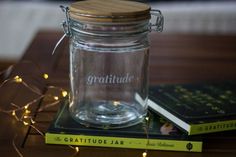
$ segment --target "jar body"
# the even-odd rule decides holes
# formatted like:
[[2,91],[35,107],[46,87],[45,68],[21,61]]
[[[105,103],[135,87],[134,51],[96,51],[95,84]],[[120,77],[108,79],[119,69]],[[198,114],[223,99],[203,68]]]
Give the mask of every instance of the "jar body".
[[[115,25],[80,24],[76,23],[72,27],[72,36],[70,40],[70,85],[71,89],[70,100],[70,112],[73,118],[80,123],[88,126],[102,128],[120,128],[134,125],[142,121],[147,111],[148,85],[148,62],[149,52],[148,31],[142,31],[138,32],[135,28],[137,24]],[[142,30],[146,30],[147,22],[139,24],[138,28]],[[135,34],[132,30],[136,30]]]

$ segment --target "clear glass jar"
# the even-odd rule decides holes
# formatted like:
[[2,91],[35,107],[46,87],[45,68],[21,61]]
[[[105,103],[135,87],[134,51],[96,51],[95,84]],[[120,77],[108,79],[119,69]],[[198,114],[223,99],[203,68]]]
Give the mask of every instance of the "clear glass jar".
[[[87,126],[101,128],[120,128],[134,125],[142,121],[147,112],[148,86],[148,73],[149,47],[148,34],[150,30],[150,23],[149,25],[150,14],[149,10],[144,10],[145,16],[140,15],[135,18],[126,13],[121,15],[116,16],[86,15],[75,12],[72,7],[70,16],[67,20],[67,28],[70,34],[70,86],[71,88],[69,109],[72,117],[78,122]],[[80,18],[78,19],[78,14]]]
[[[140,23],[116,25],[112,24],[111,25],[99,23],[93,24],[80,23],[72,20],[71,21],[72,38],[70,40],[70,80],[71,88],[70,111],[73,117],[78,121],[86,125],[97,127],[122,127],[136,124],[141,121],[146,114],[147,107],[146,103],[148,94],[148,68],[149,44],[147,36],[148,22],[146,21]],[[138,94],[142,99],[138,101],[134,97]]]

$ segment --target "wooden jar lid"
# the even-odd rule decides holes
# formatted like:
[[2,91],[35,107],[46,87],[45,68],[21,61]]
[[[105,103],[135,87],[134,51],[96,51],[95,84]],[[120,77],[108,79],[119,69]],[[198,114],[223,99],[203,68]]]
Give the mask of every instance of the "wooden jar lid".
[[71,18],[79,21],[98,22],[130,22],[146,20],[150,18],[150,6],[146,4],[132,1],[116,0],[87,0],[85,1],[81,1],[73,3],[71,5],[69,8],[70,12],[69,13]]

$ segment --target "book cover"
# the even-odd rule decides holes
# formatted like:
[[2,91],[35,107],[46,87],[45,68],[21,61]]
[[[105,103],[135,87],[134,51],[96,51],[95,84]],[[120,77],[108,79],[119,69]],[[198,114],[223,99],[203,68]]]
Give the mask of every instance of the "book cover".
[[56,144],[71,145],[86,146],[107,147],[128,148],[141,149],[164,150],[179,151],[198,152],[202,152],[202,141],[197,137],[189,138],[186,133],[179,130],[169,123],[165,122],[164,120],[154,113],[150,111],[148,120],[143,123],[130,127],[119,129],[100,129],[87,127],[76,122],[70,115],[68,109],[68,104],[64,104],[61,108],[52,124],[50,126],[46,134],[46,144]]
[[226,82],[222,83],[202,83],[194,84],[162,85],[150,87],[148,106],[153,110],[173,123],[185,131],[190,135],[209,133],[236,129],[236,84],[232,82]]

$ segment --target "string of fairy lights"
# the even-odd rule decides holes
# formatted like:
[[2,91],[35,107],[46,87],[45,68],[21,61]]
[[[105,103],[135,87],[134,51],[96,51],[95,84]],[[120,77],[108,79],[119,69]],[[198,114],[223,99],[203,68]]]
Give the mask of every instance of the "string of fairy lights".
[[[40,91],[23,80],[23,77],[22,77],[18,75],[13,76],[15,77],[11,77],[4,80],[2,82],[0,85],[0,89],[4,86],[6,86],[10,84],[20,84],[22,85],[26,88],[30,90],[30,92],[34,93],[38,96],[37,97],[24,104],[20,106],[12,102],[11,101],[9,105],[14,109],[3,110],[5,109],[0,108],[0,112],[7,114],[11,116],[18,122],[24,125],[32,128],[39,134],[44,138],[45,138],[44,133],[34,125],[37,123],[33,118],[31,114],[32,112],[30,108],[43,98],[47,97],[51,97],[52,101],[51,102],[46,104],[38,109],[38,112],[40,112],[47,108],[57,105],[62,100],[60,99],[65,98],[68,96],[68,92],[62,88],[61,87],[51,86],[46,86],[47,90],[53,89],[58,91],[61,95],[42,94]],[[16,133],[13,139],[12,144],[12,145],[18,156],[23,157],[24,157],[15,143],[15,140],[18,135]],[[42,78],[46,80],[50,77],[47,73],[43,73]],[[68,146],[71,148],[75,150],[76,155],[79,151],[79,147]],[[6,69],[8,69],[14,67],[13,65]],[[4,71],[0,73],[1,75],[7,70],[4,70]]]
[[[52,86],[46,86],[47,90],[56,90],[58,94],[53,94],[53,95],[49,93],[45,94],[41,93],[41,91],[32,86],[26,82],[23,78],[23,76],[17,75],[13,76],[4,80],[0,84],[0,89],[4,86],[6,86],[10,84],[20,84],[22,85],[33,93],[37,95],[37,97],[20,106],[12,102],[11,101],[9,105],[14,109],[9,109],[7,110],[0,108],[0,112],[5,113],[9,115],[17,121],[25,126],[31,127],[33,129],[40,135],[44,138],[45,138],[45,136],[43,132],[38,128],[36,126],[37,120],[36,122],[31,114],[32,112],[31,108],[39,101],[47,97],[49,97],[53,100],[49,103],[45,104],[37,110],[37,112],[41,112],[46,109],[53,106],[57,105],[63,99],[67,98],[68,96],[68,92],[64,89],[60,87]],[[19,157],[24,157],[20,150],[15,143],[16,137],[17,139],[18,134],[16,133],[12,141],[12,145]],[[70,146],[68,147],[74,150],[73,156],[79,155],[78,154],[81,149],[77,146]],[[41,77],[45,80],[49,79],[49,75],[46,73],[42,73]],[[148,131],[145,127],[144,130],[147,136],[147,143],[149,142]],[[147,150],[146,150],[142,153],[142,157],[147,157]],[[150,120],[148,119],[150,118],[146,117],[146,121]],[[14,67],[14,65],[13,65],[8,68],[10,68]],[[5,72],[0,72],[0,75],[4,73]]]

